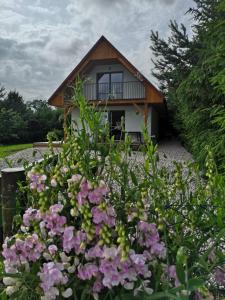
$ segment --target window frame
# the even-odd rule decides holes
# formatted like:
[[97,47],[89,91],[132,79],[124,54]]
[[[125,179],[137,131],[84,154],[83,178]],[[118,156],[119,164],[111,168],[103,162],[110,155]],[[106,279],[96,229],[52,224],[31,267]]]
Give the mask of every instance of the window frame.
[[[123,99],[123,86],[124,72],[122,71],[111,71],[113,72],[108,71],[106,72],[100,72],[96,74],[96,91],[97,99],[99,99],[99,95],[100,94],[102,93],[100,92],[99,91],[99,83],[98,81],[101,75],[105,74],[109,74],[109,90],[108,95],[110,95],[112,91],[112,82],[111,78],[112,76],[110,75],[115,74],[122,74],[122,81],[120,82],[114,82],[117,83],[121,83],[122,87],[121,94],[120,92],[121,96],[121,99]],[[109,97],[105,99],[100,99],[101,100],[108,100],[109,98]]]

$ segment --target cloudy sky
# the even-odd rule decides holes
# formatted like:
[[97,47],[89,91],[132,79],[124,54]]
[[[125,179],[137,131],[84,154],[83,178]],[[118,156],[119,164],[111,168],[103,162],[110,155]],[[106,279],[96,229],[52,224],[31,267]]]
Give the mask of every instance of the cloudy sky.
[[188,8],[193,5],[193,0],[0,0],[0,84],[8,90],[15,89],[21,93],[27,101],[36,98],[47,99],[64,79],[101,35],[105,35],[133,64],[151,80],[156,83],[151,75],[151,62],[152,54],[149,48],[150,44],[150,30],[158,31],[163,38],[168,36],[168,24],[170,19],[175,19],[179,22],[183,22],[186,26],[190,26],[191,22],[190,16],[184,15]]

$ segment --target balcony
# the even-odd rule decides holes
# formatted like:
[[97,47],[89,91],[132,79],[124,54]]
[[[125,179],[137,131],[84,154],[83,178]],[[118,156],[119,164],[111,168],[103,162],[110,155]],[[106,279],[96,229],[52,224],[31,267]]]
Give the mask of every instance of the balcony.
[[[84,95],[87,100],[99,100],[97,101],[106,100],[121,100],[144,99],[145,97],[145,88],[143,84],[141,82],[137,81],[130,81],[128,82],[122,82],[100,83],[85,83],[84,86]],[[65,102],[69,102],[72,96],[73,90],[71,87],[67,87],[66,91],[65,89],[64,100]]]

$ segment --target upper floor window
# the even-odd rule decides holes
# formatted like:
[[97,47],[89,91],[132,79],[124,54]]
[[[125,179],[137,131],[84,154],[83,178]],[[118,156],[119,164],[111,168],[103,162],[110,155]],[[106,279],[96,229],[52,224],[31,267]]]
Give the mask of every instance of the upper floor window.
[[97,74],[97,99],[101,100],[110,99],[122,99],[123,97],[123,73],[121,72],[109,72],[105,73],[101,73]]

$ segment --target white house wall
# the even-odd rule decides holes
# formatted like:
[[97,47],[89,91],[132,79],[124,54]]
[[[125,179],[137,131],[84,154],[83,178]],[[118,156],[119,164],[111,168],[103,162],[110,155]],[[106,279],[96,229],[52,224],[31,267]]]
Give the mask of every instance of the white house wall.
[[108,111],[119,110],[125,111],[125,131],[128,132],[141,132],[143,128],[144,124],[144,120],[143,115],[138,112],[133,106],[108,106],[107,109]]
[[[125,111],[125,131],[128,132],[142,132],[144,125],[144,116],[133,106],[108,106],[103,109],[105,111],[121,110]],[[79,111],[78,109],[73,109],[71,116],[72,123],[75,124],[76,122],[77,126],[75,128],[80,126]],[[147,126],[149,135],[152,135],[152,128],[155,127],[152,123],[151,117],[152,113],[150,108],[149,110],[148,120],[148,124]]]

